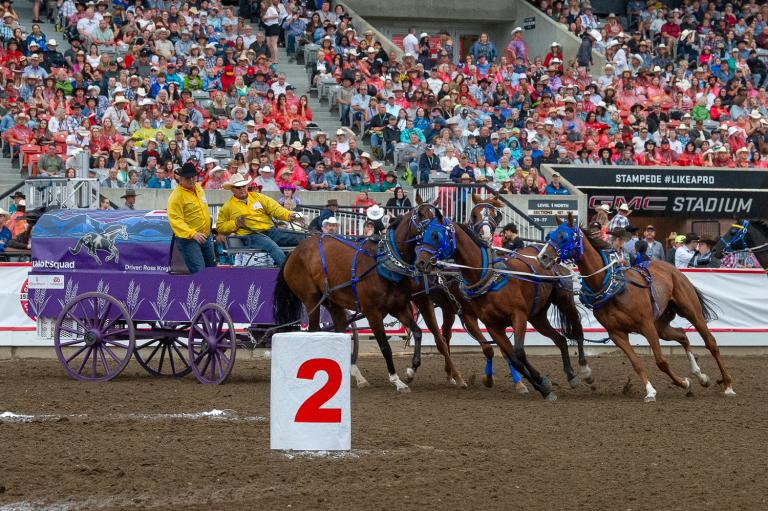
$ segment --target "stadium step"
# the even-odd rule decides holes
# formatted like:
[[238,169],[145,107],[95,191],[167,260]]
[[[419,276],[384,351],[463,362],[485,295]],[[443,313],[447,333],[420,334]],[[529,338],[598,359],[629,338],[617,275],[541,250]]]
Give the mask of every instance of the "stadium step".
[[306,94],[309,100],[309,105],[313,113],[313,121],[325,132],[332,135],[340,126],[337,112],[330,112],[328,102],[322,103],[316,98],[309,94],[310,85],[308,79],[305,66],[294,62],[290,62],[285,48],[279,48],[278,52],[280,64],[277,71],[284,73],[286,77],[286,81],[296,87],[296,94],[299,96]]

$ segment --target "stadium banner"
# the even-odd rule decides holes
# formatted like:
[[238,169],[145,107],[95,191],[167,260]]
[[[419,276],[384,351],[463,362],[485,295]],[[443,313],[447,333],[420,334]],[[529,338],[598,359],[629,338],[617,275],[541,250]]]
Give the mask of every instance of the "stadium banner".
[[603,203],[610,204],[613,209],[626,202],[632,210],[644,216],[673,216],[685,215],[698,218],[757,217],[768,217],[768,172],[756,172],[752,169],[715,169],[695,167],[649,167],[617,166],[606,167],[564,166],[553,165],[552,168],[589,197],[588,206],[590,210]]
[[36,324],[34,316],[29,306],[28,294],[29,290],[28,273],[32,267],[27,263],[0,263],[0,308],[3,312],[0,316],[0,345],[13,345],[18,342],[23,345],[34,341],[36,336]]

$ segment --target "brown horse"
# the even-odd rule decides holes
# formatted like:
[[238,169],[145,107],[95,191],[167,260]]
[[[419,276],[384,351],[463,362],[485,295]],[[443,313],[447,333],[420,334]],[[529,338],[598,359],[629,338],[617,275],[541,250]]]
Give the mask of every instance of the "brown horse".
[[[554,305],[557,310],[561,331],[554,337],[550,337],[560,350],[565,374],[572,387],[579,383],[579,379],[574,375],[567,346],[567,337],[577,342],[580,370],[580,375],[589,385],[594,381],[584,353],[584,336],[579,312],[575,303],[571,282],[566,279],[542,283],[546,286],[551,283],[553,287],[548,295],[547,308]],[[516,258],[529,266],[532,273],[537,265],[534,264],[540,248],[532,245],[512,252],[492,247],[493,233],[502,221],[503,215],[501,211],[505,205],[496,197],[481,198],[478,194],[472,194],[472,201],[474,205],[469,216],[470,228],[488,247],[500,252],[504,258]],[[558,275],[567,276],[570,272],[559,264],[555,269]],[[484,349],[487,360],[493,358],[493,349],[489,353]],[[546,270],[544,275],[553,276],[554,272]],[[475,338],[482,344],[484,340]],[[492,367],[492,362],[485,367]],[[547,298],[544,293],[541,298]],[[568,318],[565,322],[562,318]]]
[[719,367],[726,396],[734,395],[731,378],[725,368],[716,341],[707,326],[707,320],[715,317],[706,299],[677,268],[665,262],[652,260],[645,270],[641,267],[623,268],[610,258],[611,245],[601,239],[592,237],[574,224],[573,217],[569,214],[567,222],[563,222],[548,235],[548,243],[539,254],[539,260],[546,266],[558,261],[574,261],[582,274],[582,297],[593,307],[595,317],[606,329],[613,342],[624,351],[646,388],[645,402],[655,401],[656,391],[649,380],[642,363],[631,346],[628,334],[638,332],[647,339],[653,352],[657,366],[671,378],[674,384],[685,389],[690,389],[690,381],[674,374],[660,348],[659,338],[679,342],[686,352],[691,371],[705,387],[709,385],[709,378],[701,372],[692,352],[684,329],[672,327],[670,323],[677,314],[686,318],[697,330]]
[[[279,272],[273,298],[274,315],[277,323],[286,324],[299,320],[303,303],[309,313],[309,331],[319,331],[320,303],[330,311],[336,332],[346,331],[348,324],[346,310],[358,311],[366,317],[386,362],[390,382],[395,386],[398,392],[409,392],[409,388],[397,375],[384,326],[384,318],[389,314],[398,319],[414,336],[415,348],[409,377],[413,376],[420,363],[421,331],[411,313],[410,303],[413,299],[435,339],[438,349],[444,355],[446,371],[451,379],[464,388],[466,383],[452,362],[447,345],[437,324],[429,294],[423,293],[412,296],[414,283],[407,278],[400,282],[394,282],[381,276],[377,270],[377,242],[371,239],[350,239],[339,236],[321,234],[302,241],[290,255]],[[414,244],[419,235],[420,225],[433,217],[435,208],[418,200],[419,206],[402,217],[394,232],[399,250],[406,250],[409,243]],[[359,383],[365,382],[353,361],[352,373]]]
[[[425,229],[421,243],[417,247],[416,265],[419,270],[427,272],[436,270],[440,261],[453,260],[459,265],[465,291],[470,298],[461,305],[466,313],[481,320],[486,326],[491,337],[505,354],[516,369],[548,400],[556,399],[550,381],[536,370],[527,358],[524,347],[525,335],[528,321],[541,333],[551,339],[567,352],[566,339],[550,325],[547,316],[549,299],[558,277],[548,280],[544,276],[546,271],[534,258],[530,264],[517,258],[503,258],[503,265],[506,270],[529,274],[524,278],[498,278],[500,273],[488,270],[492,257],[488,248],[468,227],[446,221],[438,211],[435,219],[431,220]],[[506,336],[505,329],[510,326],[514,328],[514,348]],[[578,318],[565,317],[563,322],[578,321]],[[579,383],[575,375],[569,375],[573,384]],[[533,272],[538,277],[530,277]]]

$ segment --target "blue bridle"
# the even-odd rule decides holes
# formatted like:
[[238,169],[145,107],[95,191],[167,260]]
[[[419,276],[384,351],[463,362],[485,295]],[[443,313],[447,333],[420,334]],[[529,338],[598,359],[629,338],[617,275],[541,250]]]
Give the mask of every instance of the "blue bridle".
[[450,219],[442,218],[444,219],[433,218],[427,224],[423,234],[421,242],[417,245],[416,250],[417,257],[422,253],[428,253],[433,261],[442,260],[453,259],[456,249],[456,243],[454,227]]
[[737,233],[728,240],[721,236],[720,240],[724,245],[724,252],[727,253],[740,252],[747,251],[749,247],[747,238],[749,227],[749,220],[744,220],[741,225],[733,224],[731,227],[737,229]]
[[[565,223],[561,223],[555,230],[550,232],[546,237],[546,244],[554,249],[560,261],[578,263],[584,252],[583,241],[583,234],[581,230],[578,226],[570,227]],[[561,241],[556,240],[558,234],[562,234]]]

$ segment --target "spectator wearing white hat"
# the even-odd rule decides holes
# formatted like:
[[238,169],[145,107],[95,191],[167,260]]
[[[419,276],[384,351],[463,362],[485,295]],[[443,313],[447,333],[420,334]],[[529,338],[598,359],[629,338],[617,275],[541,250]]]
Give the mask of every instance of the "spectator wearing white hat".
[[338,234],[338,221],[335,216],[333,216],[326,219],[322,221],[322,230],[323,234]]

